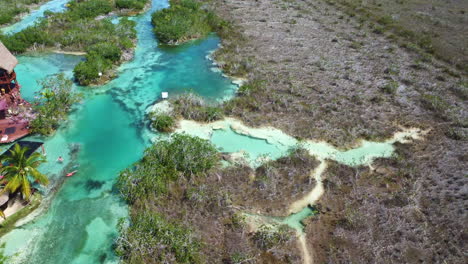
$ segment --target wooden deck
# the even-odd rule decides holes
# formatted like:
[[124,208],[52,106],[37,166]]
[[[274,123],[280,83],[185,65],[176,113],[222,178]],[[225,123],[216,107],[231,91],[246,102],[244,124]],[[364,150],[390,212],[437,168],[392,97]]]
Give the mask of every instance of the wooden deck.
[[29,123],[27,121],[17,120],[9,118],[2,120],[0,120],[0,144],[9,143],[10,143],[28,135],[30,132],[28,128]]

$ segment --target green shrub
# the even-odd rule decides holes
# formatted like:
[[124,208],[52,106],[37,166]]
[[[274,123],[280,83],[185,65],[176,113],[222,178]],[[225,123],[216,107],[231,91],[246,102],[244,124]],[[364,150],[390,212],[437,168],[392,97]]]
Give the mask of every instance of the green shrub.
[[4,24],[8,23],[12,21],[15,15],[11,12],[4,12],[6,13],[1,13],[0,16],[0,24]]
[[28,6],[35,3],[35,4],[39,3],[39,0],[4,0],[2,1],[1,2],[2,6],[2,10],[0,14],[0,25],[9,23],[14,21],[15,16],[16,16],[22,13],[28,12],[29,11],[29,7]]
[[59,127],[61,121],[66,119],[68,113],[70,112],[72,105],[81,100],[81,95],[73,91],[73,83],[62,74],[58,74],[41,81],[40,82],[42,88],[37,94],[37,99],[33,103],[34,107],[33,108],[36,114],[36,118],[30,122],[30,128],[32,132],[45,135],[49,135]]
[[99,56],[105,59],[107,59],[113,62],[119,61],[122,54],[122,52],[118,46],[116,44],[112,43],[99,43],[88,47],[86,50],[88,52],[89,56]]
[[146,4],[147,0],[117,0],[115,1],[116,7],[117,7],[121,9],[134,9],[139,10],[143,9]]
[[112,65],[110,61],[94,54],[87,55],[87,60],[79,63],[74,69],[74,75],[77,82],[82,85],[88,85],[100,78],[99,74],[104,72],[112,67]]
[[152,127],[158,131],[161,132],[170,132],[172,131],[175,124],[175,122],[174,118],[166,114],[153,114],[151,115],[152,123]]
[[217,165],[219,161],[219,157],[217,149],[208,141],[203,139],[182,134],[174,134],[169,139],[160,141],[145,151],[145,156],[131,168],[124,170],[120,175],[118,179],[117,185],[122,195],[129,203],[147,197],[158,196],[166,193],[169,183],[177,180],[181,175],[188,179],[195,175],[199,177],[204,175],[208,170]]
[[100,15],[103,15],[109,13],[113,10],[113,5],[112,7],[111,1],[105,0],[90,0],[86,1],[79,1],[81,2],[75,1],[70,3],[70,17],[73,19],[94,18]]
[[[99,72],[103,73],[112,68],[112,63],[119,64],[123,49],[131,49],[134,45],[132,40],[136,38],[135,22],[123,17],[118,24],[113,24],[109,18],[96,20],[95,16],[115,10],[115,7],[112,1],[104,0],[81,0],[79,1],[71,1],[69,9],[62,13],[56,13],[48,12],[47,16],[34,25],[12,35],[2,35],[0,32],[0,39],[11,52],[20,53],[27,51],[33,45],[48,47],[55,47],[58,43],[63,50],[84,51],[88,52],[87,60],[77,65],[75,69],[75,77],[78,82],[83,85],[87,85],[92,83],[98,79]],[[149,0],[133,0],[146,4]]]
[[200,3],[192,0],[170,0],[171,4],[169,8],[163,9],[152,14],[152,22],[154,26],[154,31],[158,39],[162,42],[168,44],[173,44],[186,41],[195,38],[203,37],[214,30],[215,24],[211,24],[219,21],[214,18],[214,14],[200,8]]
[[171,136],[170,140],[157,142],[154,147],[150,148],[148,153],[156,158],[156,161],[161,165],[168,168],[174,168],[189,178],[193,175],[200,175],[216,165],[219,160],[217,149],[208,141],[203,139],[182,134],[176,134]]
[[[177,223],[172,223],[167,220],[159,213],[150,211],[148,212],[139,212],[131,214],[130,224],[127,228],[122,221],[119,223],[120,236],[117,242],[116,251],[118,255],[122,257],[124,263],[147,263],[156,261],[159,263],[188,263],[192,264],[202,263],[199,252],[202,245],[194,237],[191,230]],[[143,251],[137,249],[144,249]]]

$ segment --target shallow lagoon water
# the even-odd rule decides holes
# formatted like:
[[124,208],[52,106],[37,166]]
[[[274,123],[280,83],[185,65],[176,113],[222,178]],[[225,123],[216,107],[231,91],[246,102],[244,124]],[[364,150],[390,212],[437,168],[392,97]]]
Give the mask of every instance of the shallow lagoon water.
[[[43,215],[2,237],[1,242],[6,242],[5,252],[9,255],[20,253],[13,259],[13,263],[114,263],[118,261],[112,250],[112,244],[117,235],[116,226],[118,219],[127,215],[127,208],[118,195],[113,187],[119,172],[141,158],[144,148],[150,145],[149,134],[145,118],[145,109],[158,99],[162,91],[168,91],[170,96],[183,92],[188,89],[213,100],[233,95],[235,87],[231,81],[210,70],[211,62],[204,57],[218,47],[219,40],[214,34],[205,39],[182,45],[176,48],[158,47],[153,35],[150,20],[150,11],[143,15],[134,18],[137,23],[138,41],[134,60],[120,66],[118,78],[101,87],[87,88],[76,87],[86,95],[84,101],[78,105],[67,123],[56,134],[45,141],[45,148],[49,162],[41,166],[40,170],[49,175],[54,182],[64,181]],[[38,88],[36,81],[55,73],[64,72],[70,77],[73,68],[82,58],[78,56],[46,54],[36,57],[19,57],[20,64],[16,69],[25,99],[32,99]],[[54,162],[58,156],[64,157],[67,163],[71,161],[69,144],[78,144],[80,148],[77,159],[72,162],[78,165],[78,173],[70,178],[64,178],[62,172],[65,165]],[[168,6],[167,1],[153,0],[152,11]],[[51,196],[52,192],[46,188],[45,193]]]
[[254,138],[236,133],[231,129],[229,128],[225,130],[221,129],[213,131],[211,138],[211,142],[218,147],[221,152],[225,152],[232,153],[241,151],[248,155],[248,159],[255,164],[260,164],[262,160],[262,157],[267,157],[270,159],[276,159],[282,157],[287,149],[286,147],[270,144],[265,139]]

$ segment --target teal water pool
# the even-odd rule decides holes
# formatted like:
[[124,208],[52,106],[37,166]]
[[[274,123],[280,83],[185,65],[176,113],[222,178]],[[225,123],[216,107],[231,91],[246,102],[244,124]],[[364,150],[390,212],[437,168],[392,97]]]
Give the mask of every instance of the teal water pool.
[[[5,252],[9,255],[19,254],[13,258],[13,263],[49,264],[60,263],[115,263],[119,260],[114,254],[112,245],[117,236],[117,220],[128,215],[127,208],[113,186],[120,171],[141,158],[144,149],[149,146],[152,133],[147,128],[145,109],[159,99],[161,91],[168,91],[170,96],[183,92],[189,89],[211,100],[215,100],[234,94],[235,86],[220,74],[210,70],[211,62],[205,58],[211,51],[217,48],[220,40],[215,35],[174,48],[159,47],[153,35],[150,20],[150,12],[165,7],[169,4],[164,0],[153,0],[151,11],[134,18],[137,23],[138,40],[134,59],[119,68],[119,77],[103,86],[89,88],[75,87],[86,95],[83,102],[77,105],[68,122],[53,136],[45,139],[45,148],[48,160],[40,169],[56,182],[64,181],[55,194],[49,189],[44,190],[46,197],[53,198],[43,214],[1,238],[1,242],[6,242]],[[56,73],[64,72],[71,77],[73,67],[83,58],[78,56],[47,54],[34,57],[19,57],[20,64],[16,69],[25,99],[32,99],[39,87],[36,81]],[[65,161],[75,164],[78,171],[73,177],[65,178],[62,172],[65,165],[55,162],[59,155],[64,157]],[[72,160],[69,154],[71,145],[79,145],[79,150],[76,160]]]
[[222,152],[234,153],[237,152],[244,152],[247,160],[249,160],[253,167],[259,165],[264,161],[262,158],[266,157],[270,160],[274,160],[279,158],[287,152],[288,148],[281,145],[270,144],[264,139],[254,138],[236,133],[231,129],[230,128],[223,130],[225,129],[214,130],[211,137],[211,142]]

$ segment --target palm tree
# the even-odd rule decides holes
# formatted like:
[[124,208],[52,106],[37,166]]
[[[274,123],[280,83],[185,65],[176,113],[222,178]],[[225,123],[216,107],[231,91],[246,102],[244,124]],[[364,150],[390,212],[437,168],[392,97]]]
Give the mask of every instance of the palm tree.
[[20,191],[26,200],[29,200],[31,193],[31,184],[29,180],[29,175],[37,182],[43,185],[47,185],[49,181],[47,177],[36,169],[42,163],[46,161],[41,154],[36,152],[26,158],[25,152],[29,149],[26,147],[21,148],[17,143],[14,147],[10,152],[10,156],[3,158],[2,162],[6,162],[9,164],[1,168],[0,171],[4,176],[7,181],[7,183],[2,192],[10,191],[8,192],[13,193]]

